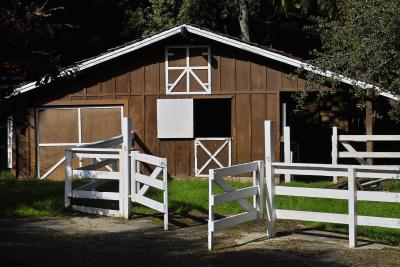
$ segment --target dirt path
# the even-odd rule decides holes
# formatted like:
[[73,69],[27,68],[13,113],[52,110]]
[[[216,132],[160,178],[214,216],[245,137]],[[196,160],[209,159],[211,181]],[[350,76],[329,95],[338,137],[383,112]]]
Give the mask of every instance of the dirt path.
[[207,252],[207,233],[204,219],[173,217],[173,224],[168,232],[163,231],[161,222],[153,218],[136,218],[130,221],[98,217],[75,216],[68,219],[35,220],[29,219],[10,220],[6,219],[0,220],[0,266],[168,266],[255,266],[260,264],[267,266],[400,266],[400,249],[368,242],[361,242],[362,247],[348,250],[346,237],[325,232],[318,232],[305,229],[295,234],[290,233],[295,229],[303,227],[293,223],[280,223],[278,230],[280,237],[268,240],[265,236],[265,226],[258,224],[244,225],[216,234],[215,243],[215,251],[211,253]]

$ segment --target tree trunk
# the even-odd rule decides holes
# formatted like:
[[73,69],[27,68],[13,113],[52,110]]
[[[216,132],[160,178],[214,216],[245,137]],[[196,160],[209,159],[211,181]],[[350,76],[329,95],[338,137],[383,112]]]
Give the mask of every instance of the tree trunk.
[[246,41],[250,41],[249,19],[248,1],[249,0],[237,0],[238,5],[239,9],[239,23],[241,32],[241,36],[242,40]]

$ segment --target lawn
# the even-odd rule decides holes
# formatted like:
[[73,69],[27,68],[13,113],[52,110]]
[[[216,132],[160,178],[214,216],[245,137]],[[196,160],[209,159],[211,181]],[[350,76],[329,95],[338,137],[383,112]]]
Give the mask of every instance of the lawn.
[[[71,213],[63,208],[64,196],[64,185],[63,181],[17,180],[3,177],[0,181],[0,217],[48,217],[69,216]],[[189,179],[187,180],[170,180],[168,185],[169,191],[169,207],[170,213],[176,213],[184,216],[188,214],[195,216],[208,214],[208,181],[197,179]],[[276,208],[285,209],[315,211],[335,213],[347,213],[347,201],[340,200],[298,197],[276,196]],[[389,217],[400,218],[400,204],[394,203],[383,203],[358,201],[358,214],[363,215]],[[366,227],[358,226],[359,235],[396,245],[400,245],[400,230],[372,227]],[[238,213],[242,211],[241,207],[235,202],[229,202],[217,206],[215,210],[217,214],[224,215]],[[347,233],[347,225],[306,222],[305,224],[316,228]],[[287,186],[301,186],[322,188],[331,185],[326,182],[310,183],[292,182]],[[132,207],[135,213],[153,214],[152,210],[136,204]],[[386,184],[387,190],[400,192],[400,184]],[[236,188],[244,187],[248,184],[231,180],[230,185]],[[161,199],[161,194],[157,192],[150,192],[154,198]],[[117,203],[106,204],[110,208],[117,208]],[[74,181],[75,185],[81,184],[86,181]]]

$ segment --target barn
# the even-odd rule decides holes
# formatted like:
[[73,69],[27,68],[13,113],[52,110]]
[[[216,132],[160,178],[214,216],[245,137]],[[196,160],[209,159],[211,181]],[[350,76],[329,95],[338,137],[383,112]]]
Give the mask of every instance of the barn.
[[[68,147],[106,139],[121,134],[121,117],[128,116],[132,118],[135,149],[167,158],[169,175],[182,177],[193,176],[202,177],[212,168],[257,160],[264,158],[263,120],[274,120],[277,124],[275,136],[279,145],[283,125],[290,124],[299,129],[293,138],[298,148],[298,156],[303,162],[329,159],[330,147],[315,149],[315,140],[330,142],[330,127],[336,125],[344,132],[372,132],[372,119],[369,113],[357,111],[345,95],[317,105],[310,105],[310,112],[301,116],[292,116],[293,102],[290,95],[303,88],[305,81],[300,77],[292,77],[292,73],[301,66],[313,71],[306,62],[285,53],[243,41],[196,26],[184,24],[152,35],[146,38],[134,41],[109,50],[101,55],[78,62],[53,81],[28,83],[17,88],[12,99],[13,104],[2,108],[7,127],[8,144],[2,145],[7,151],[7,163],[17,177],[33,177],[53,179],[64,179],[64,150]],[[281,148],[278,144],[274,151],[279,158]],[[343,79],[344,86],[353,83],[348,79]],[[316,151],[309,154],[310,146]]]

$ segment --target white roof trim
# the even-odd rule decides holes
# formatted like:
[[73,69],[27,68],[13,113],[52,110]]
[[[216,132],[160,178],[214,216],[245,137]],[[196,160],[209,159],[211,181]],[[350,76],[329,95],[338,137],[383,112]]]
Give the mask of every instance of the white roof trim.
[[[70,72],[81,71],[90,68],[99,64],[139,49],[167,38],[180,33],[184,29],[193,34],[221,43],[265,57],[298,68],[303,68],[307,70],[326,77],[334,77],[346,84],[359,86],[364,89],[373,89],[379,92],[379,94],[388,98],[396,100],[399,100],[398,96],[394,95],[379,88],[373,85],[359,81],[354,80],[344,76],[328,71],[324,71],[319,69],[314,66],[299,60],[251,45],[240,41],[189,25],[183,24],[132,44],[88,60],[81,63],[60,73],[61,78]],[[36,82],[31,82],[14,90],[14,95],[27,92],[39,87]]]

